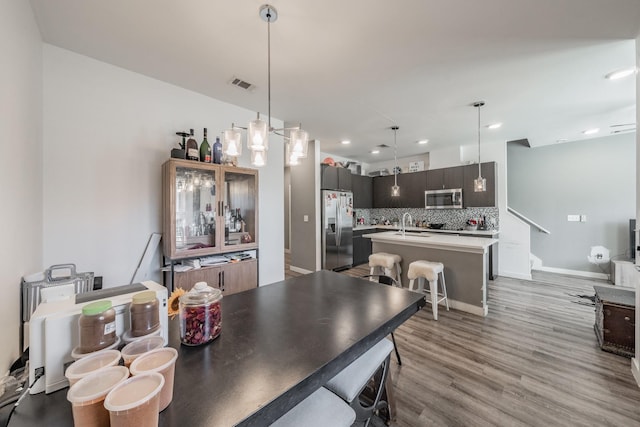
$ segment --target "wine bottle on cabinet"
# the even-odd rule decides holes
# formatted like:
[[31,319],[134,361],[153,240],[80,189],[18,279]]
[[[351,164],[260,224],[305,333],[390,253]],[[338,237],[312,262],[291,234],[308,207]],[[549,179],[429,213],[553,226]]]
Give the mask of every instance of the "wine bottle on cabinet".
[[187,158],[188,160],[192,160],[199,161],[199,155],[198,146],[197,142],[194,137],[194,130],[190,128],[190,135],[188,140],[187,141]]
[[204,135],[203,140],[200,146],[200,161],[203,162],[207,163],[211,163],[211,147],[208,142],[207,139],[207,128],[204,128]]
[[216,141],[213,145],[213,163],[217,164],[221,164],[222,162],[222,145],[219,137],[216,137]]

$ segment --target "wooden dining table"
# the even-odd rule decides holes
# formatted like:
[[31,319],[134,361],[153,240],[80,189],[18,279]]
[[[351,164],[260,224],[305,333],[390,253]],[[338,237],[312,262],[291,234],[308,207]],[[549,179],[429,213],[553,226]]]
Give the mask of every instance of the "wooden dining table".
[[[159,416],[159,426],[262,426],[270,424],[324,384],[381,339],[388,335],[425,305],[424,295],[329,271],[324,270],[275,283],[222,298],[222,334],[213,341],[201,346],[191,347],[180,344],[179,319],[170,321],[169,345],[179,350],[175,373],[173,401]],[[35,426],[43,423],[51,427],[73,426],[71,406],[66,400],[67,388],[50,394],[28,395],[16,409],[9,423],[10,427]]]

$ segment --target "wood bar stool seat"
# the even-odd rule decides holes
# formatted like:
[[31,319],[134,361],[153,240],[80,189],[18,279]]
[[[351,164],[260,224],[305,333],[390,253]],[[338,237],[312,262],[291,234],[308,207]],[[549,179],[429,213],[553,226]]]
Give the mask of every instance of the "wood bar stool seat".
[[351,407],[340,398],[333,393],[326,389],[321,387],[281,417],[271,424],[272,427],[324,427],[329,426],[344,427],[348,427],[352,425],[356,418],[356,413]]
[[[393,344],[385,338],[376,344],[325,384],[326,388],[344,400],[355,410],[357,422],[363,422],[366,427],[375,410],[388,404],[380,401],[385,389],[390,359],[390,355],[394,348]],[[363,403],[359,397],[371,379],[379,372],[380,376],[376,383],[375,396],[371,403]]]
[[[402,269],[400,264],[403,259],[398,255],[381,252],[380,252],[369,255],[370,275],[384,275],[392,277],[400,287],[402,287],[401,276]],[[377,271],[378,268],[382,271]]]
[[[409,279],[409,290],[414,290],[414,282],[418,278],[418,287],[417,291],[431,295],[430,302],[431,302],[434,320],[438,320],[438,304],[444,300],[448,312],[449,308],[444,273],[444,265],[439,262],[434,262],[419,260],[411,263],[408,269],[407,275]],[[423,279],[429,281],[429,290],[427,291],[424,287]],[[437,290],[440,282],[441,291]],[[438,279],[440,275],[441,280]]]

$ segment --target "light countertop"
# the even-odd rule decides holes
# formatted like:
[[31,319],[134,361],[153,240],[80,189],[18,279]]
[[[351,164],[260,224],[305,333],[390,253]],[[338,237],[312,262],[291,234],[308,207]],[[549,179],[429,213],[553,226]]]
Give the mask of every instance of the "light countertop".
[[421,233],[413,232],[407,227],[408,232],[403,236],[399,231],[391,231],[378,233],[366,234],[362,237],[369,238],[374,242],[388,243],[408,246],[434,248],[463,252],[482,253],[486,253],[490,246],[498,242],[498,239],[483,237],[465,236],[451,235],[443,233],[434,233],[433,230],[426,231],[419,229]]
[[[420,227],[406,227],[406,231],[416,231],[432,233],[449,234],[472,234],[475,236],[485,236],[490,237],[499,235],[499,230],[460,230],[438,229],[432,229]],[[402,227],[398,227],[391,225],[359,225],[353,228],[354,231],[365,230],[381,229],[392,230],[398,230]]]

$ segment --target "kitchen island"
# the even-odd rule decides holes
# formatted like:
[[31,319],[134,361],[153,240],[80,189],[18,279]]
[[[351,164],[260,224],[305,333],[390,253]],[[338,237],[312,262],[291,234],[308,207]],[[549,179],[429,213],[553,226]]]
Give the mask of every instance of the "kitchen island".
[[402,256],[402,286],[408,289],[409,281],[406,274],[410,263],[417,260],[424,260],[443,263],[447,290],[450,307],[474,314],[484,316],[488,315],[487,296],[487,286],[489,263],[489,248],[498,243],[497,239],[490,238],[448,235],[443,233],[421,232],[408,231],[405,233],[394,231],[363,235],[371,239],[373,246],[373,252],[384,252],[396,254]]

